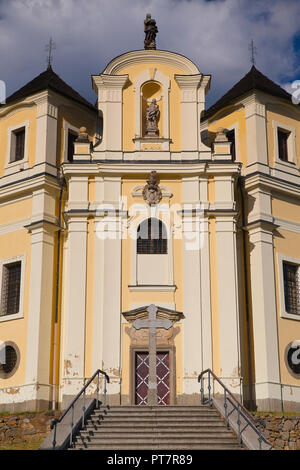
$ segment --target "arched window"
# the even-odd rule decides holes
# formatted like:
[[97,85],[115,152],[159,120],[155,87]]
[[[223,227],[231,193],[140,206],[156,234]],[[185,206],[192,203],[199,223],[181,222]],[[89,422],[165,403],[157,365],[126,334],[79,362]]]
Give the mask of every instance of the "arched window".
[[167,254],[167,231],[165,226],[161,220],[154,218],[150,218],[145,220],[138,226],[137,235],[137,254]]

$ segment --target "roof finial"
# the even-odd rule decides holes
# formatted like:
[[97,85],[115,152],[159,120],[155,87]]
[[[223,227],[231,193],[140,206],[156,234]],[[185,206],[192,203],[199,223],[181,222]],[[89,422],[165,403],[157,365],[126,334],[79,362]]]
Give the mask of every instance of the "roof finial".
[[49,42],[46,46],[45,49],[48,53],[47,59],[47,63],[48,67],[47,68],[48,70],[52,68],[53,52],[56,48],[56,46],[53,40],[52,41],[52,37],[51,36]]
[[248,48],[251,53],[251,55],[250,60],[253,66],[255,66],[255,55],[257,54],[257,50],[255,46],[254,45],[254,40],[252,39],[250,43]]

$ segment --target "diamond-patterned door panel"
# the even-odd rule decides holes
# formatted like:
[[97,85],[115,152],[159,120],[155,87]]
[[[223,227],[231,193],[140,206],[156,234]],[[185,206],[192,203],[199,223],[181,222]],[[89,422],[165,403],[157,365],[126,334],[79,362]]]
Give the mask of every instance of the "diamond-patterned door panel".
[[[136,352],[136,361],[135,365],[136,369],[135,380],[135,405],[147,405],[148,384],[149,374],[149,353],[145,352]],[[158,400],[158,405],[170,405],[170,377],[169,354],[168,352],[157,352],[156,361],[157,382]]]

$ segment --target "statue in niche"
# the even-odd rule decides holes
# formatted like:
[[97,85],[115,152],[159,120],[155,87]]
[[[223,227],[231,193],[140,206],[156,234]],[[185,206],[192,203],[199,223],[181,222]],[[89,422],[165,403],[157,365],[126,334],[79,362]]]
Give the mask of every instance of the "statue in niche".
[[146,137],[157,137],[159,133],[158,126],[157,128],[157,124],[159,117],[160,112],[155,98],[153,98],[148,107],[146,111]]
[[155,20],[151,18],[151,14],[147,13],[144,22],[144,30],[145,34],[144,47],[146,49],[156,49],[156,44],[155,39],[158,32],[158,31]]

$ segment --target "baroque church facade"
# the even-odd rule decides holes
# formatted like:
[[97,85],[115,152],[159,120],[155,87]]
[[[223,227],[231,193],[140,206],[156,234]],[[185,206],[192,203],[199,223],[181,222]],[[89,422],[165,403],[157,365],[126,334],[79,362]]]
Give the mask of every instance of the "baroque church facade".
[[148,318],[148,306],[156,305],[158,319],[172,321],[170,329],[156,328],[158,400],[160,405],[200,403],[199,373],[210,368],[250,409],[300,411],[300,172],[300,112],[290,95],[254,67],[216,103],[207,110],[204,103],[212,81],[188,58],[176,53],[157,49],[153,46],[129,52],[112,59],[101,74],[92,76],[93,88],[97,95],[97,105],[92,105],[65,83],[50,67],[9,97],[0,107],[0,302],[0,411],[61,408],[80,391],[87,379],[99,368],[111,378],[107,388],[109,404],[146,405],[149,364],[149,330],[134,328],[134,321]]

